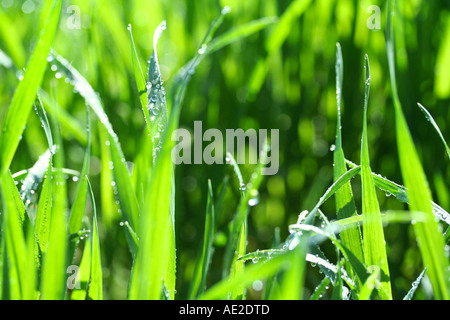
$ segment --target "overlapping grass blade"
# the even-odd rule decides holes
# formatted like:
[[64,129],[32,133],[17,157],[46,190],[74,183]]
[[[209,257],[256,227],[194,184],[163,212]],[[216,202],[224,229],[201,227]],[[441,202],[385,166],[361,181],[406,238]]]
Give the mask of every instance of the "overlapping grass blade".
[[364,252],[365,261],[368,266],[377,266],[381,273],[381,287],[379,292],[381,299],[392,299],[392,293],[389,272],[384,233],[376,191],[370,167],[370,163],[368,147],[367,120],[367,113],[369,97],[371,76],[368,56],[366,55],[365,59],[366,79],[365,88],[364,111],[363,134],[361,149],[361,169],[362,191],[362,206],[363,218]]
[[423,278],[424,278],[426,271],[426,267],[412,284],[412,286],[411,288],[405,296],[403,300],[412,300],[413,297],[415,293],[419,287]]
[[394,34],[393,16],[395,13],[395,3],[388,1],[387,11],[388,12],[386,42],[391,83],[395,113],[396,134],[400,166],[404,183],[408,191],[410,209],[414,211],[421,211],[428,214],[426,221],[414,224],[414,229],[420,249],[423,260],[425,266],[432,285],[434,294],[436,299],[450,299],[448,277],[449,279],[449,264],[444,247],[445,246],[444,239],[433,214],[431,202],[431,192],[422,166],[404,115],[397,90],[395,65]]
[[[344,174],[347,170],[342,144],[341,119],[342,94],[343,74],[343,58],[340,44],[337,44],[336,63],[336,84],[337,106],[337,131],[336,136],[335,149],[333,154],[334,158],[334,179],[336,180]],[[335,198],[337,214],[338,219],[347,218],[356,215],[357,213],[350,182],[348,182],[336,191]],[[361,233],[360,229],[357,227],[352,229],[349,229],[341,233],[341,237],[343,244],[347,246],[355,255],[360,261],[364,262],[363,250],[362,246]]]
[[34,229],[38,242],[40,250],[44,253],[47,251],[49,237],[51,216],[52,208],[52,182],[53,178],[52,173],[52,158],[50,158],[48,164],[48,168],[44,180],[40,196],[39,201]]
[[94,196],[91,185],[88,178],[86,177],[89,189],[89,193],[92,205],[93,213],[92,235],[91,248],[91,252],[92,256],[91,261],[90,280],[88,290],[88,299],[93,300],[103,300],[103,290],[102,269],[100,249],[100,244],[98,230],[97,213]]
[[42,81],[47,64],[47,57],[55,36],[58,26],[62,5],[62,0],[54,0],[53,7],[50,16],[27,66],[23,79],[19,84],[15,92],[10,106],[7,113],[3,128],[3,133],[0,139],[1,161],[1,167],[0,169],[2,173],[6,172],[10,165],[20,141],[26,122],[37,93]]
[[[113,129],[108,117],[103,109],[99,96],[95,92],[83,76],[64,58],[52,51],[53,62],[52,62],[62,74],[64,74],[69,81],[85,100],[100,120],[101,125],[99,129],[102,135],[106,137],[105,145],[110,148],[110,152],[112,165],[108,164],[108,167],[113,167],[114,177],[114,183],[116,187],[122,213],[125,221],[128,221],[134,230],[139,234],[139,208],[135,192],[129,192],[134,190],[123,153],[117,136]],[[131,251],[135,254],[136,248],[130,247]],[[129,241],[131,247],[133,241]]]
[[201,253],[197,263],[192,282],[192,286],[190,294],[190,299],[193,299],[203,294],[205,288],[207,275],[209,270],[209,266],[211,262],[212,254],[212,246],[215,233],[215,222],[214,201],[211,180],[208,180],[208,190],[205,225],[203,244]]

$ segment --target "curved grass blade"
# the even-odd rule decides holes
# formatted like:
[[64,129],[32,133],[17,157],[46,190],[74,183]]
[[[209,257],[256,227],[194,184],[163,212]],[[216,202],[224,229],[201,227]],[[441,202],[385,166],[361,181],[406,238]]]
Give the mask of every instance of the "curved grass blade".
[[190,299],[194,299],[203,294],[206,283],[206,277],[207,277],[212,256],[212,246],[215,233],[215,218],[214,205],[213,192],[212,187],[211,180],[208,180],[208,192],[207,203],[206,216],[205,227],[202,251],[201,252],[200,258],[197,263],[192,282],[192,286],[190,294]]
[[102,270],[100,248],[100,244],[98,232],[97,214],[94,195],[89,179],[86,177],[89,189],[89,193],[92,205],[93,211],[93,219],[91,248],[91,252],[92,256],[91,261],[90,280],[88,290],[88,299],[93,300],[103,300],[103,291]]
[[426,271],[426,267],[412,284],[412,286],[411,288],[403,299],[404,300],[412,300],[413,297],[416,291],[419,287],[421,282],[424,277]]
[[389,0],[387,8],[388,15],[386,41],[389,68],[395,114],[397,144],[401,170],[405,186],[408,190],[409,201],[409,205],[412,211],[421,211],[428,214],[427,220],[414,224],[414,228],[424,264],[428,271],[428,275],[432,285],[434,294],[436,299],[450,299],[450,288],[448,280],[449,276],[449,262],[444,248],[445,244],[443,236],[439,229],[439,225],[434,218],[431,202],[432,198],[430,189],[403,112],[398,94],[396,82],[395,64],[394,33],[393,16],[395,13],[395,3]]
[[[364,255],[366,264],[370,266],[377,266],[380,270],[382,275],[381,280],[381,290],[379,291],[381,299],[392,299],[391,287],[385,241],[384,233],[377,196],[373,179],[371,172],[368,145],[367,122],[367,113],[369,97],[371,76],[370,75],[370,66],[367,54],[365,58],[366,80],[365,88],[364,111],[363,134],[361,149],[361,169],[362,191],[363,236],[364,244]],[[387,292],[387,297],[381,294]]]
[[[343,74],[343,58],[340,43],[337,44],[336,63],[336,85],[337,107],[338,112],[337,117],[337,131],[336,136],[335,149],[333,154],[334,158],[334,164],[333,171],[335,180],[342,176],[347,170],[342,144],[341,119],[342,94]],[[354,200],[350,182],[350,180],[338,190],[336,191],[335,198],[337,214],[338,219],[347,218],[357,214],[356,206]],[[347,230],[341,233],[341,237],[343,244],[350,248],[360,261],[364,261],[361,233],[361,231],[358,226]]]
[[[105,144],[110,145],[111,158],[116,186],[121,209],[123,214],[124,220],[129,222],[133,229],[139,234],[139,208],[135,192],[129,192],[134,190],[121,147],[117,136],[113,129],[108,117],[103,109],[99,96],[95,92],[83,76],[64,58],[52,51],[52,63],[58,68],[59,72],[63,74],[81,95],[97,116],[101,123],[100,129],[107,138]],[[135,253],[136,248],[131,247],[131,251]]]
[[430,113],[424,106],[419,103],[418,104],[418,105],[421,110],[424,114],[428,122],[429,121],[435,129],[444,145],[447,153],[447,155],[449,158],[450,160],[450,149],[439,127]]
[[29,114],[39,88],[43,79],[45,70],[47,65],[47,57],[57,31],[62,5],[62,0],[54,0],[53,7],[50,16],[42,33],[25,71],[23,80],[19,84],[15,92],[10,106],[7,113],[3,128],[3,133],[0,139],[1,160],[0,169],[2,173],[6,172],[10,165],[19,143]]

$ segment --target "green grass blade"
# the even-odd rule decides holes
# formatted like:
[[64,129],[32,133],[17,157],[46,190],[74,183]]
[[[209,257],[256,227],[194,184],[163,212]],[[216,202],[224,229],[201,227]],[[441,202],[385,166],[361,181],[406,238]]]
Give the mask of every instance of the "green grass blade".
[[247,287],[253,283],[254,281],[266,278],[276,273],[287,269],[290,265],[290,259],[291,253],[285,255],[273,258],[264,264],[256,264],[248,267],[237,277],[229,277],[225,278],[206,291],[199,299],[205,300],[226,299],[229,293],[237,286]]
[[79,284],[79,288],[75,287],[71,293],[70,298],[72,300],[86,300],[91,272],[92,250],[91,237],[87,237],[86,239],[82,257],[77,274],[75,282],[75,285]]
[[[337,118],[337,132],[336,136],[335,149],[333,154],[334,158],[334,179],[336,180],[344,174],[347,170],[342,144],[341,119],[342,94],[343,74],[343,60],[341,48],[339,44],[337,44],[336,63],[336,84],[337,106],[338,111]],[[357,214],[356,207],[354,200],[350,182],[348,182],[336,191],[335,198],[337,214],[338,219],[347,218]],[[342,242],[357,256],[360,261],[364,262],[364,258],[362,244],[361,231],[358,226],[357,228],[349,229],[341,233]]]
[[412,284],[412,286],[411,288],[406,295],[403,300],[412,300],[412,299],[420,284],[425,275],[426,269],[426,267]]
[[93,210],[92,240],[91,243],[92,246],[91,251],[92,256],[91,260],[91,264],[90,281],[88,291],[88,299],[93,300],[102,300],[103,298],[102,266],[101,262],[100,245],[98,230],[97,214],[94,195],[89,179],[86,177],[89,188],[91,201]]
[[212,187],[211,180],[208,180],[208,194],[207,201],[206,216],[204,236],[202,249],[201,253],[200,258],[197,263],[192,282],[192,288],[190,294],[190,299],[194,299],[203,294],[206,283],[206,277],[207,277],[212,256],[212,246],[215,233],[215,218],[214,205],[213,192]]
[[444,145],[447,153],[447,155],[449,158],[450,160],[450,149],[439,127],[430,113],[424,106],[419,103],[418,104],[418,105],[421,110],[424,114],[428,122],[429,121],[435,129]]
[[[363,134],[361,149],[361,169],[362,191],[362,206],[363,218],[364,252],[365,261],[368,266],[377,266],[381,272],[381,287],[379,292],[382,299],[392,299],[391,287],[390,280],[384,233],[375,186],[371,172],[368,146],[367,123],[367,115],[370,87],[370,68],[367,54],[365,59],[366,79],[365,92],[364,111]],[[385,291],[388,296],[383,296]]]
[[40,195],[38,207],[36,216],[35,227],[34,227],[40,250],[44,253],[47,251],[49,237],[52,206],[52,158],[50,158],[46,175],[44,179],[42,190]]
[[84,159],[83,165],[79,180],[74,202],[72,206],[69,221],[69,233],[72,234],[77,232],[81,229],[82,225],[82,220],[85,212],[86,204],[86,199],[88,192],[88,184],[87,177],[89,173],[90,157],[91,142],[90,117],[89,109],[86,107],[87,113],[87,123],[86,130],[88,139]]
[[28,256],[26,243],[21,224],[20,211],[17,210],[16,201],[15,201],[17,189],[15,185],[11,185],[8,181],[11,180],[9,171],[5,171],[1,176],[1,183],[3,207],[2,224],[4,230],[1,236],[5,238],[6,252],[6,260],[8,273],[9,299],[26,299],[26,293],[28,292],[27,283],[27,265],[31,262],[26,260]]
[[[129,192],[134,190],[123,153],[117,136],[113,129],[108,117],[103,109],[100,99],[91,86],[83,76],[65,59],[54,52],[52,54],[53,58],[52,62],[58,69],[70,82],[85,100],[100,120],[102,133],[106,138],[105,144],[110,147],[111,157],[113,168],[115,183],[122,213],[125,221],[128,221],[134,230],[139,234],[139,208],[135,192]],[[134,254],[136,248],[131,247],[131,250]]]
[[432,285],[434,294],[436,299],[450,299],[450,290],[448,282],[449,274],[449,262],[444,248],[445,244],[443,236],[434,217],[431,202],[432,198],[430,189],[403,112],[398,93],[396,83],[394,43],[394,33],[393,16],[395,13],[395,3],[388,1],[387,13],[388,12],[386,43],[391,83],[395,113],[396,134],[400,166],[405,186],[408,190],[409,202],[409,206],[412,211],[418,211],[425,212],[428,216],[425,222],[420,222],[413,225],[423,260],[425,266]]
[[3,133],[0,139],[1,161],[1,171],[6,172],[10,165],[20,141],[28,116],[30,112],[38,90],[41,84],[47,64],[47,57],[54,39],[58,26],[62,5],[62,0],[55,0],[51,14],[43,31],[25,71],[23,80],[19,84],[15,92],[10,106],[7,113],[3,128]]
[[149,133],[151,133],[150,125],[150,121],[149,114],[147,106],[148,100],[147,91],[147,87],[146,83],[139,59],[132,32],[132,28],[130,23],[130,25],[128,25],[128,29],[130,37],[131,49],[132,58],[134,70],[134,74],[137,88],[141,104],[142,109],[144,114],[144,118],[146,122],[147,128]]

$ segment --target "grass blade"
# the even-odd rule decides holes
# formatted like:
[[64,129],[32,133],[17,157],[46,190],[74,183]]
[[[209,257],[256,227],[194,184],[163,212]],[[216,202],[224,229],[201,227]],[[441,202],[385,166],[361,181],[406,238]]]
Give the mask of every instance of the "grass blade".
[[424,277],[426,271],[426,267],[421,273],[418,278],[414,281],[411,288],[406,295],[403,300],[412,300],[413,297],[421,282]]
[[424,106],[419,103],[418,104],[418,105],[421,110],[424,114],[427,120],[428,121],[432,124],[442,141],[445,147],[447,154],[450,160],[450,149],[439,127],[432,116],[429,112]]
[[212,186],[210,180],[208,180],[208,192],[207,203],[206,216],[205,227],[202,251],[201,252],[200,258],[197,263],[192,282],[192,288],[190,294],[190,299],[194,299],[203,294],[206,283],[206,277],[207,277],[212,255],[212,245],[214,237],[215,231],[215,220],[214,203]]
[[52,206],[52,158],[50,158],[46,175],[40,196],[36,217],[35,227],[34,227],[40,250],[44,253],[47,251],[50,226]]
[[91,262],[90,279],[88,291],[88,298],[91,300],[103,300],[103,291],[102,270],[100,250],[100,244],[98,231],[97,214],[94,196],[91,185],[89,181],[86,177],[89,188],[91,201],[93,210],[93,217],[91,249],[92,259],[91,257]]
[[15,92],[10,106],[7,113],[3,128],[3,133],[0,139],[1,161],[1,171],[6,172],[10,165],[16,150],[18,146],[29,114],[37,93],[42,81],[47,64],[47,57],[54,39],[58,26],[62,5],[62,0],[55,0],[51,14],[43,31],[25,71],[23,80],[19,84]]
[[392,299],[392,296],[388,264],[385,242],[384,232],[373,178],[371,173],[368,146],[367,123],[367,115],[370,87],[370,68],[367,54],[365,58],[366,79],[365,92],[364,111],[363,134],[361,149],[361,165],[362,197],[363,226],[364,244],[364,253],[365,261],[368,266],[377,266],[381,273],[381,287],[379,292],[381,299]]
[[[333,154],[334,158],[334,177],[335,181],[347,171],[347,167],[345,162],[345,158],[342,146],[341,119],[342,92],[343,76],[343,61],[341,48],[339,44],[337,44],[336,63],[336,84],[337,106],[338,111],[337,118],[337,132],[336,136],[335,149]],[[337,214],[338,219],[347,218],[357,214],[356,207],[354,200],[350,182],[348,182],[336,191],[335,198]],[[355,228],[349,229],[341,233],[341,237],[343,244],[347,246],[355,255],[360,261],[364,262],[364,258],[362,244],[361,231],[359,227]]]
[[450,299],[450,291],[448,283],[449,274],[449,264],[444,247],[445,245],[443,236],[439,229],[439,226],[434,217],[431,202],[432,198],[427,179],[419,158],[404,115],[398,94],[396,83],[394,44],[394,33],[393,16],[395,13],[395,3],[389,0],[387,10],[388,13],[386,42],[391,83],[395,113],[396,134],[400,166],[405,186],[408,190],[409,202],[409,206],[412,211],[420,211],[428,214],[426,221],[414,224],[414,228],[423,260],[425,266],[432,285],[434,294],[436,299]]

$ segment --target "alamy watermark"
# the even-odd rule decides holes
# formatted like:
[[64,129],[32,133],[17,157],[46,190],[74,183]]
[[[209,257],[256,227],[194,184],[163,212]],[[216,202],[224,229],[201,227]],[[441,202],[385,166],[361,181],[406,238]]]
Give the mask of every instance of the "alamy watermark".
[[[274,175],[278,172],[279,166],[279,129],[270,129],[270,140],[267,129],[249,129],[245,131],[242,129],[225,129],[225,137],[219,129],[211,128],[203,132],[203,125],[201,121],[194,121],[194,125],[193,136],[188,129],[180,128],[174,131],[171,137],[172,141],[178,142],[172,150],[172,160],[174,164],[224,164],[228,159],[223,155],[228,154],[236,159],[236,164],[256,164],[260,161],[264,166],[261,171],[261,175]],[[204,142],[209,143],[204,146]]]
[[381,10],[379,6],[375,5],[370,5],[367,9],[367,14],[371,14],[366,23],[367,27],[372,30],[380,30],[381,28]]

